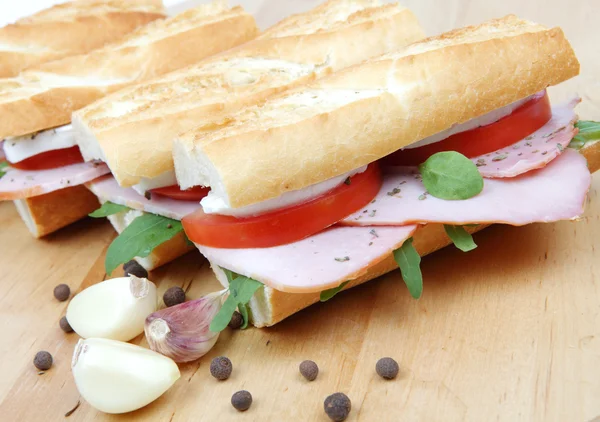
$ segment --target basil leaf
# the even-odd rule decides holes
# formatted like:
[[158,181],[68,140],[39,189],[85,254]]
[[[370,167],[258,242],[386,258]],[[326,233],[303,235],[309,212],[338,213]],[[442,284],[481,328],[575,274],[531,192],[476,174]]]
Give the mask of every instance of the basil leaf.
[[183,230],[181,222],[151,213],[146,213],[134,219],[130,225],[112,242],[108,249],[105,261],[105,265],[106,273],[110,275],[118,265],[125,263],[136,257],[145,257],[149,255],[154,248],[167,241]]
[[320,300],[321,302],[325,302],[332,298],[334,296],[344,288],[350,281],[351,280],[349,280],[342,283],[338,286],[337,287],[325,290],[320,293]]
[[575,136],[569,145],[569,147],[573,148],[578,150],[585,146],[586,143],[590,141],[600,140],[600,122],[590,121],[584,121],[580,120],[574,126],[579,129],[579,133]]
[[101,207],[89,214],[90,217],[97,218],[105,217],[122,212],[129,209],[129,207],[117,204],[108,201],[103,203]]
[[237,303],[235,299],[232,295],[229,295],[218,312],[213,319],[208,329],[213,332],[219,332],[225,329],[228,325],[237,306]]
[[483,179],[476,166],[472,161],[460,153],[454,151],[438,152],[429,158],[422,164],[418,166],[421,173],[424,185],[428,192],[435,197],[447,200],[461,200],[468,199],[477,195],[482,191],[484,184]]
[[478,247],[477,246],[474,241],[471,234],[466,231],[463,226],[449,225],[444,225],[444,228],[448,236],[452,241],[457,248],[464,252],[468,252]]
[[5,161],[0,163],[0,178],[2,178],[6,173],[7,172],[3,170],[9,167],[9,166],[8,162]]
[[412,297],[416,299],[421,297],[423,289],[423,281],[420,266],[421,259],[418,253],[412,244],[413,239],[409,237],[400,248],[396,249],[393,253],[395,260],[399,266],[403,279]]
[[248,325],[249,321],[248,310],[247,305],[243,304],[238,304],[238,309],[241,315],[243,320],[243,324],[241,325],[240,329],[246,329]]
[[258,288],[262,287],[263,284],[253,279],[243,276],[238,275],[231,281],[229,286],[230,294],[234,296],[238,304],[244,304],[248,303]]

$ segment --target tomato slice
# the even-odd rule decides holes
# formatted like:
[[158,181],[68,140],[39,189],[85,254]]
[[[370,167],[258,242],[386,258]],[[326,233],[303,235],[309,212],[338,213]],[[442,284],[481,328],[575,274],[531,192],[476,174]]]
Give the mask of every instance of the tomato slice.
[[155,194],[161,195],[169,198],[178,200],[195,201],[199,201],[207,195],[210,190],[210,188],[200,186],[189,188],[191,189],[183,190],[177,185],[168,186],[160,188],[152,189],[151,192]]
[[548,122],[552,115],[550,102],[546,91],[541,95],[536,96],[508,115],[494,123],[464,132],[455,134],[442,141],[420,147],[402,150],[393,153],[383,159],[386,164],[393,165],[417,165],[424,162],[433,154],[443,151],[456,151],[470,158],[493,152],[514,144],[537,130]]
[[376,195],[382,186],[382,176],[377,164],[371,163],[364,172],[352,176],[349,181],[318,197],[304,203],[273,211],[258,216],[242,218],[213,214],[205,214],[201,209],[183,218],[182,222],[185,231],[190,240],[202,245],[223,248],[248,248],[277,246],[300,240],[321,231],[368,204]]
[[48,151],[38,154],[24,160],[15,163],[9,162],[11,167],[23,170],[41,170],[57,168],[72,164],[85,162],[77,145],[72,147]]

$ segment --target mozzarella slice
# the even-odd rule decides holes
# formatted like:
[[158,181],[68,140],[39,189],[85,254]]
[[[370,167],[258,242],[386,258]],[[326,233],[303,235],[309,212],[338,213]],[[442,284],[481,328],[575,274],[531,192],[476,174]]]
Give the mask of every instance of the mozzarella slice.
[[77,145],[71,125],[67,125],[33,134],[23,136],[7,138],[4,143],[4,152],[9,162],[16,163],[48,151],[63,149]]

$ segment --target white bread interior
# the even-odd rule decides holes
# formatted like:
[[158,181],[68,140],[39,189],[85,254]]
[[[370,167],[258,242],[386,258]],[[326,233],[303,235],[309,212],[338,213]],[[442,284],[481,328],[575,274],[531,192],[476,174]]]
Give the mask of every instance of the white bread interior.
[[239,7],[229,8],[225,0],[219,0],[186,11],[174,17],[155,21],[135,31],[117,42],[83,55],[72,56],[28,69],[17,77],[0,80],[0,138],[31,133],[69,123],[73,112],[118,89],[156,77],[199,61],[204,58],[243,43],[256,36],[258,31],[253,17]]
[[56,231],[85,217],[90,213],[99,207],[98,198],[82,185],[67,188],[41,195],[13,201],[20,216],[26,225],[31,234],[36,238],[40,238]]
[[172,140],[178,134],[206,122],[218,121],[223,114],[232,112],[244,106],[259,103],[270,96],[375,55],[382,54],[423,37],[423,32],[413,14],[405,8],[392,4],[381,6],[374,0],[331,0],[306,13],[289,17],[266,31],[255,40],[194,65],[152,81],[116,93],[74,114],[73,123],[80,148],[86,160],[101,159],[107,163],[119,184],[126,187],[139,183],[142,178],[152,178],[173,169]]
[[[149,271],[167,263],[195,249],[187,240],[183,232],[180,232],[168,241],[163,243],[157,247],[146,257],[141,258],[139,257],[133,258],[143,267]],[[129,210],[108,216],[107,218],[118,233],[122,233],[128,225],[132,222],[134,218],[144,213],[137,210]]]
[[571,47],[560,28],[549,28],[508,15],[479,25],[456,30],[415,43],[407,47],[343,70],[306,86],[295,88],[258,106],[252,106],[224,118],[217,124],[207,124],[178,137],[174,143],[174,156],[177,179],[182,188],[199,185],[210,186],[215,194],[231,207],[236,208],[275,198],[286,192],[301,189],[361,167],[419,140],[524,98],[579,74],[579,64]]
[[73,55],[85,53],[119,39],[136,28],[164,16],[164,9],[161,0],[91,0],[87,1],[74,1],[57,5],[21,19],[0,29],[0,79],[17,75],[22,70],[45,62]]
[[[320,300],[320,292],[296,294],[282,292],[267,286],[263,286],[255,294],[249,303],[249,314],[252,324],[258,327],[271,326]],[[442,224],[427,224],[419,228],[413,236],[414,246],[421,256],[434,252],[452,243],[446,234]],[[398,270],[398,266],[391,254],[389,257],[369,268],[367,273],[359,278],[351,281],[341,290],[345,290],[373,279],[391,271]],[[589,168],[592,173],[600,169],[600,141],[586,145],[580,152],[587,158]],[[218,266],[210,264],[216,277],[223,286],[227,286],[227,280],[223,271]],[[467,232],[474,233],[488,226],[481,225],[476,227],[466,227]]]

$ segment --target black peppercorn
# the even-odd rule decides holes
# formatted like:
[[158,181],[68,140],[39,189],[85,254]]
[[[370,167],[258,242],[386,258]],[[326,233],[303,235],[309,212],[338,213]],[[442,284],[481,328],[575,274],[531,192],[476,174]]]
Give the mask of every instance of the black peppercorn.
[[232,363],[227,357],[221,356],[215,358],[211,361],[210,368],[210,372],[212,376],[219,380],[225,380],[229,378],[231,374],[232,370]]
[[233,394],[231,401],[233,407],[239,411],[245,411],[251,407],[252,401],[252,396],[249,392],[245,390],[241,390]]
[[60,328],[66,333],[70,333],[74,331],[72,327],[70,325],[65,315],[60,319],[59,324]]
[[341,393],[334,393],[326,398],[324,402],[324,408],[325,412],[329,418],[333,421],[338,422],[344,421],[347,417],[350,412],[351,408],[351,401],[345,394]]
[[163,295],[163,300],[166,306],[169,307],[180,304],[185,302],[185,291],[180,287],[177,286],[169,288]]
[[240,312],[236,311],[234,311],[231,320],[228,325],[230,328],[235,329],[239,329],[243,324],[243,318]]
[[41,351],[36,354],[34,359],[33,362],[36,368],[42,371],[48,370],[52,366],[53,360],[52,356],[49,352],[45,351]]
[[300,372],[304,378],[305,378],[309,381],[314,381],[317,377],[319,369],[318,368],[317,364],[313,361],[309,360],[305,360],[300,364],[299,368]]
[[385,357],[378,360],[376,364],[376,371],[378,375],[385,379],[394,379],[398,375],[399,371],[399,366],[397,362],[393,359],[389,357]]
[[140,265],[137,261],[133,260],[131,260],[124,264],[123,268],[124,270],[124,275],[126,276],[133,275],[140,278],[146,278],[148,277],[148,273],[146,269]]
[[70,294],[70,289],[68,285],[64,284],[58,284],[54,289],[53,293],[55,298],[60,301],[63,302],[67,300],[69,298]]

